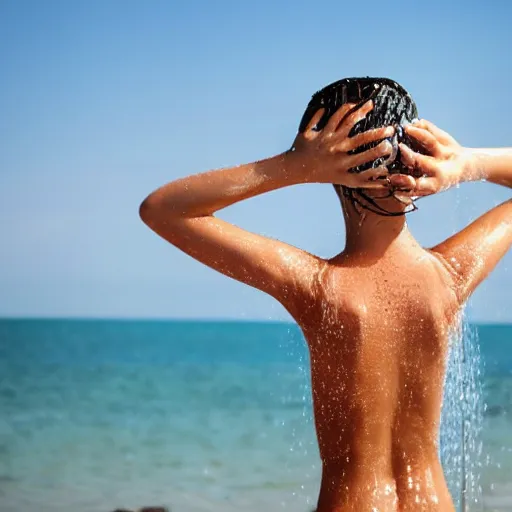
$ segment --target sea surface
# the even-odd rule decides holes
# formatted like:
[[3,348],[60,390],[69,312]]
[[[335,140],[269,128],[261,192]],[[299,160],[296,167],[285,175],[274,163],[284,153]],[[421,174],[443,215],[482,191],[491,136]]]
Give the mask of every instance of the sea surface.
[[[168,506],[173,512],[278,512],[310,512],[315,506],[319,483],[320,467],[312,420],[308,354],[298,327],[284,323],[0,319],[0,512],[108,512],[118,508],[135,509],[144,505]],[[441,453],[454,499],[469,511],[512,511],[512,325],[466,326],[462,350],[454,350],[448,376],[443,413]]]

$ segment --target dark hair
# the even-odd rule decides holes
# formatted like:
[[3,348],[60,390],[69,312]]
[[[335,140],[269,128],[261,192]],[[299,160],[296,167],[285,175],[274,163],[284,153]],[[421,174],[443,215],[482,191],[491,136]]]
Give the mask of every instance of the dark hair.
[[[371,129],[392,125],[396,126],[396,134],[391,141],[396,152],[396,158],[387,167],[390,173],[397,173],[410,174],[409,169],[402,164],[397,143],[402,142],[416,151],[422,152],[422,148],[407,136],[402,127],[418,117],[417,107],[411,96],[401,85],[387,78],[346,78],[330,84],[314,94],[305,111],[299,126],[300,134],[304,131],[314,115],[321,108],[325,109],[323,116],[313,129],[320,130],[324,128],[330,118],[344,103],[355,103],[354,111],[367,101],[373,99],[374,107],[365,118],[356,124],[348,135],[353,136]],[[379,206],[360,189],[352,189],[334,184],[337,193],[341,197],[340,192],[367,209],[383,215],[392,214]],[[359,172],[382,165],[386,159],[380,158],[372,162],[369,162],[349,170],[349,172]],[[359,147],[351,153],[359,153],[367,150],[381,142],[380,140]],[[366,202],[377,208],[376,212],[357,199],[354,191],[363,196]]]

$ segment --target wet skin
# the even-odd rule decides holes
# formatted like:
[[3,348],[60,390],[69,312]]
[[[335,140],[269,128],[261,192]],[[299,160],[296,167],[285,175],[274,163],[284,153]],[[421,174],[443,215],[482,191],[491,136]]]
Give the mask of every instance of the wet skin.
[[[297,150],[252,164],[200,174],[169,183],[149,195],[140,206],[141,219],[158,235],[199,261],[224,274],[267,293],[280,302],[302,329],[310,350],[314,413],[323,471],[317,512],[382,512],[431,511],[448,512],[454,510],[438,457],[438,437],[444,374],[451,330],[456,326],[458,313],[473,291],[512,246],[512,199],[494,208],[461,231],[429,250],[421,247],[406,228],[405,217],[382,217],[370,212],[362,212],[342,198],[346,228],[346,247],[337,257],[326,260],[285,243],[248,232],[215,216],[215,212],[238,201],[289,185],[308,183],[335,183],[364,188],[378,197],[378,185],[373,181],[384,172],[376,169],[360,176],[347,175],[347,169],[383,155],[389,148],[383,145],[358,155],[349,155],[354,146],[345,138],[353,125],[359,120],[357,112],[338,126],[339,119],[319,133],[298,135]],[[413,186],[412,195],[432,194],[459,182],[483,179],[512,188],[512,150],[478,150],[478,165],[466,165],[466,151],[445,133],[426,125],[419,125],[410,131],[428,147],[432,156],[423,157],[401,148],[408,164],[430,174],[414,182],[410,176],[393,176],[393,186]],[[390,197],[383,204],[388,210],[404,208],[403,204]],[[384,134],[376,130],[374,140],[382,139]],[[354,147],[369,142],[359,138]]]
[[310,347],[312,387],[316,428],[323,467],[318,511],[454,510],[438,457],[439,420],[450,327],[455,322],[459,304],[451,286],[452,276],[438,257],[418,246],[408,248],[407,254],[398,246],[376,261],[358,257],[341,255],[321,265],[314,296],[304,299],[304,311],[298,305],[296,315]]

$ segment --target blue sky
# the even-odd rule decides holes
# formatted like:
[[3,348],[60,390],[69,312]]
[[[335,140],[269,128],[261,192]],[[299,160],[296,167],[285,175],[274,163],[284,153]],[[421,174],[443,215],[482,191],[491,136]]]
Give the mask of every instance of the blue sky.
[[[178,177],[214,168],[248,162],[282,152],[290,146],[303,111],[312,93],[326,84],[345,76],[387,76],[401,82],[415,97],[421,116],[430,119],[468,146],[512,146],[510,88],[512,69],[510,65],[512,4],[504,0],[485,3],[474,1],[428,2],[258,1],[52,1],[3,0],[0,4],[0,316],[145,317],[171,317],[287,319],[285,311],[269,297],[207,269],[159,239],[138,218],[138,205],[151,190]],[[306,185],[284,189],[240,203],[220,213],[222,217],[244,227],[286,241],[325,257],[338,253],[344,242],[343,224],[336,197],[328,185]],[[420,211],[409,217],[412,232],[426,245],[438,242],[511,194],[507,189],[475,182],[420,202]],[[512,254],[508,254],[488,281],[476,293],[470,306],[470,318],[479,321],[511,321]]]

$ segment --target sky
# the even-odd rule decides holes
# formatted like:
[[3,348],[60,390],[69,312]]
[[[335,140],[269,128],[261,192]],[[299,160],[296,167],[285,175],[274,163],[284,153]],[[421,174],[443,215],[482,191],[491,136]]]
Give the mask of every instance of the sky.
[[[184,255],[149,230],[138,218],[138,205],[153,189],[185,175],[273,156],[289,148],[310,95],[328,83],[349,76],[387,76],[403,84],[415,98],[420,113],[470,147],[512,146],[511,101],[512,3],[507,1],[353,2],[336,1],[218,0],[161,1],[97,0],[53,1],[1,0],[0,15],[0,316],[148,318],[200,318],[289,320],[287,313],[272,298],[223,276]],[[344,226],[336,196],[329,185],[299,185],[253,198],[219,212],[221,217],[247,229],[291,243],[321,256],[333,256],[344,247]],[[470,183],[421,201],[408,221],[413,234],[425,245],[436,244],[512,194],[509,189],[486,183]],[[509,253],[475,294],[468,309],[470,319],[483,322],[511,322],[512,257]]]

